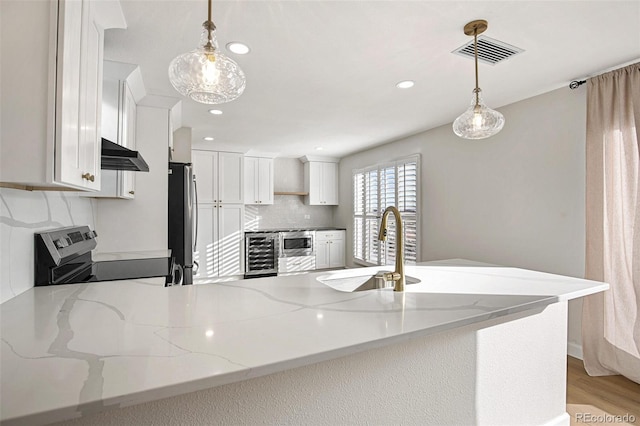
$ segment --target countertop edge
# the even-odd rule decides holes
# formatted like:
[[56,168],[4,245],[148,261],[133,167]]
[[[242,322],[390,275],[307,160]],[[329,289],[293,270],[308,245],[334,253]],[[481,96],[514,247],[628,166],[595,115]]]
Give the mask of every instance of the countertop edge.
[[524,316],[533,315],[542,311],[549,305],[563,301],[563,297],[549,296],[549,297],[488,313],[483,313],[476,316],[405,333],[350,345],[339,348],[263,365],[248,368],[218,375],[141,391],[120,396],[107,398],[78,405],[73,405],[1,420],[2,426],[8,426],[30,424],[44,424],[69,420],[92,414],[154,401],[256,378],[342,357],[388,346],[413,339],[425,337],[487,322],[489,326],[518,319]]

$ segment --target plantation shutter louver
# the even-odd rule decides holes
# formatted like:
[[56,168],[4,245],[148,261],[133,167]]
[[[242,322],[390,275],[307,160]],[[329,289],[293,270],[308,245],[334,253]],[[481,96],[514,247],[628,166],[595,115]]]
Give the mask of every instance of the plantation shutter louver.
[[387,243],[378,242],[378,233],[382,214],[388,206],[396,206],[400,211],[404,226],[403,230],[405,263],[416,263],[418,255],[418,223],[417,219],[418,211],[418,156],[408,158],[354,171],[353,177],[354,201],[354,245],[353,255],[356,260],[375,265],[391,264],[395,263],[395,252],[397,241],[395,221],[393,215],[388,219]]

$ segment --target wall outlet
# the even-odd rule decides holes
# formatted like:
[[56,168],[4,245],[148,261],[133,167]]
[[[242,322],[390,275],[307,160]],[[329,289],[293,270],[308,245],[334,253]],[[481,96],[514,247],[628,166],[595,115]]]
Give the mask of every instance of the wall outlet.
[[306,219],[310,219],[310,215],[309,214],[305,214],[304,217]]

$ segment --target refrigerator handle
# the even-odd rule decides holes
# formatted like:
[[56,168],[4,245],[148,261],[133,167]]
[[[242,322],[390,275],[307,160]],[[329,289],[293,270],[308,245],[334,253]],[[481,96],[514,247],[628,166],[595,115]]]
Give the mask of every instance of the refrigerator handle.
[[199,219],[198,214],[199,216],[198,209],[198,199],[197,182],[195,174],[193,177],[194,190],[195,206],[195,232],[193,250],[196,251],[198,234],[198,221]]
[[[197,182],[195,174],[193,176],[193,188],[194,192],[195,210],[194,208],[195,214],[195,223],[194,230],[195,232],[193,246],[193,251],[195,252],[197,248],[198,228],[199,213],[198,210],[198,199]],[[199,263],[196,261],[193,262],[195,268],[192,273],[197,274],[199,267]]]

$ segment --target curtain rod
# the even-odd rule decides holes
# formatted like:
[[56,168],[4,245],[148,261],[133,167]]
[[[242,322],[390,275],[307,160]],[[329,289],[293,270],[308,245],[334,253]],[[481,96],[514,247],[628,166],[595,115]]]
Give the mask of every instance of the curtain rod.
[[594,75],[586,77],[584,80],[574,80],[570,82],[569,87],[571,89],[575,89],[586,82],[586,79],[598,76],[608,72],[634,64],[640,62],[640,58],[627,62],[618,65],[610,68],[608,68],[599,72]]

